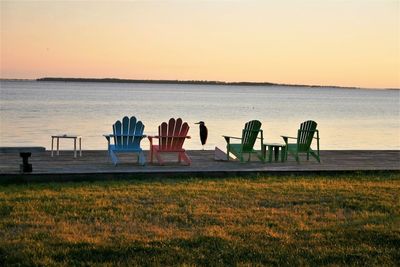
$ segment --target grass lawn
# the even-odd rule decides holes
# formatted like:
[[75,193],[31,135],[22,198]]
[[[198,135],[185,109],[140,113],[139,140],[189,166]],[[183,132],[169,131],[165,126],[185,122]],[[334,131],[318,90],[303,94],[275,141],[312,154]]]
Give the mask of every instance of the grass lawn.
[[0,185],[0,266],[15,265],[43,266],[106,265],[287,265],[372,265],[400,266],[400,173],[379,174],[360,174],[329,176],[275,176],[246,178],[192,179],[187,178],[167,179],[147,179],[99,182]]

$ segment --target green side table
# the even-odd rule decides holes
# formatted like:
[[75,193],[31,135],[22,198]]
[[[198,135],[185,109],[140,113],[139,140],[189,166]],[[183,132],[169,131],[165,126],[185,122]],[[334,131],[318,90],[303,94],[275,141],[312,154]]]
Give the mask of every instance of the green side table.
[[267,150],[268,152],[268,160],[271,164],[273,157],[273,153],[274,155],[274,161],[277,162],[279,161],[279,153],[280,155],[280,161],[283,162],[285,161],[286,157],[286,146],[285,144],[275,143],[267,143],[262,145],[262,151],[264,159],[266,160],[267,157],[266,156]]

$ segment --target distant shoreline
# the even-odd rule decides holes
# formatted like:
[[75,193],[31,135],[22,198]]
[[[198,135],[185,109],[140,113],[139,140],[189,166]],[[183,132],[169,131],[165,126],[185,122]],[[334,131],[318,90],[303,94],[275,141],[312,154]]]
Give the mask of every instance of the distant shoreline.
[[324,88],[336,88],[359,89],[364,89],[359,87],[350,87],[332,86],[312,85],[290,84],[285,84],[266,82],[230,82],[218,81],[196,80],[159,80],[131,79],[107,78],[70,78],[48,77],[35,79],[37,81],[52,82],[94,82],[117,83],[134,83],[157,84],[178,84],[201,85],[217,85],[240,86],[274,86],[297,87],[301,87]]
[[0,79],[0,81],[29,81],[52,82],[85,82],[108,83],[127,83],[162,84],[177,84],[198,85],[202,85],[243,86],[271,86],[294,87],[324,88],[354,89],[377,90],[400,90],[400,88],[368,88],[349,86],[321,85],[288,84],[265,82],[232,82],[218,81],[196,80],[163,80],[141,79],[130,79],[108,78],[74,78],[66,77],[68,78],[58,77],[42,77],[44,78],[32,79]]

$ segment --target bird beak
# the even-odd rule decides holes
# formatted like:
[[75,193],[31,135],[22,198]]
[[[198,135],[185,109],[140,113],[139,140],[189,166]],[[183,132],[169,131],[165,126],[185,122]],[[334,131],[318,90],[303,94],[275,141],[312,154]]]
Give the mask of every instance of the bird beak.
[[196,124],[200,124],[200,122],[196,122],[198,123],[194,123]]

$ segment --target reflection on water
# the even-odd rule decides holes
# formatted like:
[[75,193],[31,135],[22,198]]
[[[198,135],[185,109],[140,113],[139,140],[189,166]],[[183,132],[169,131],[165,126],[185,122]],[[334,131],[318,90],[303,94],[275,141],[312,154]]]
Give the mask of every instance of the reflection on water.
[[[193,137],[184,144],[188,149],[201,149],[198,126],[193,123],[204,120],[209,130],[209,135],[206,149],[212,149],[216,146],[225,147],[224,134],[240,136],[243,125],[247,120],[258,119],[263,123],[264,136],[267,142],[282,142],[280,135],[295,135],[300,122],[310,119],[317,121],[320,132],[322,149],[400,149],[400,96],[398,90],[364,90],[329,88],[225,86],[141,84],[85,83],[45,82],[23,81],[1,81],[0,100],[0,146],[14,146],[33,145],[50,147],[50,135],[65,133],[82,134],[84,149],[106,149],[106,141],[102,135],[111,132],[111,124],[126,115],[130,116],[134,115],[145,123],[145,134],[156,134],[158,125],[172,117],[182,117],[191,127],[189,134]],[[71,148],[73,143],[68,140],[62,140],[62,148]],[[148,150],[148,140],[143,140],[143,147]]]

